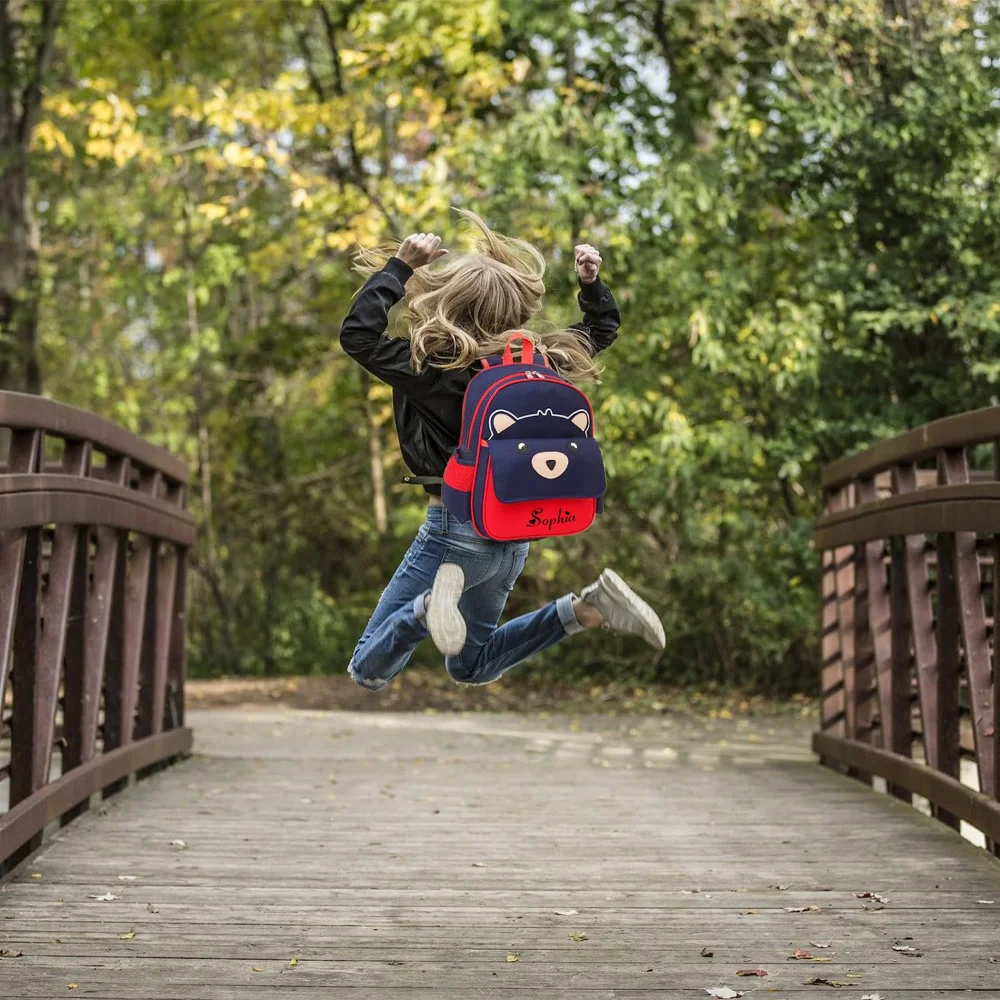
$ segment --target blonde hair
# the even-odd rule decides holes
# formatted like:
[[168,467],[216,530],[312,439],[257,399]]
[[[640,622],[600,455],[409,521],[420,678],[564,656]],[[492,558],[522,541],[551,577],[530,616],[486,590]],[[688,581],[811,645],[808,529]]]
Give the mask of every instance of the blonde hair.
[[[426,365],[443,369],[465,369],[479,359],[502,354],[509,335],[514,331],[525,332],[536,352],[544,354],[559,374],[577,381],[599,381],[599,373],[586,336],[573,329],[556,329],[540,332],[523,330],[525,323],[540,310],[544,293],[545,260],[539,250],[530,243],[494,232],[473,212],[458,209],[460,215],[478,231],[473,254],[449,254],[439,265],[417,268],[407,283],[403,304],[408,325],[414,369],[418,372]],[[360,249],[355,256],[355,269],[366,277],[381,269],[400,247],[398,242],[376,249]]]

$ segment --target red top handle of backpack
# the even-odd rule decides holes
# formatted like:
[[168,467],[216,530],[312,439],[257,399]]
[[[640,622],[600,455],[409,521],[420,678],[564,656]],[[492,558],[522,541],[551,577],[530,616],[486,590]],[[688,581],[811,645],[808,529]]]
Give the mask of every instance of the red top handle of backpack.
[[[503,364],[514,364],[513,351],[513,345],[520,340],[521,348],[520,364],[527,364],[536,363],[532,342],[529,336],[521,331],[509,335],[503,355]],[[540,353],[538,362],[548,367],[548,360],[545,355]]]

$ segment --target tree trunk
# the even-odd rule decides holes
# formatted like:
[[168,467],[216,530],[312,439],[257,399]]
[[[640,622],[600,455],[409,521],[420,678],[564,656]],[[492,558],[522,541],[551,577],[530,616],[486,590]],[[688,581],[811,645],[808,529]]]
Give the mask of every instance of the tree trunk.
[[369,398],[371,380],[367,373],[362,373],[362,384],[363,403],[367,428],[374,517],[376,528],[379,534],[385,534],[388,529],[387,493],[385,487],[383,457],[383,449],[380,429],[377,423],[374,409]]
[[0,389],[36,393],[40,392],[40,368],[38,356],[39,270],[39,242],[37,229],[32,219],[27,190],[28,169],[26,152],[16,148],[0,147]]
[[0,0],[0,388],[38,394],[41,382],[38,349],[38,324],[40,295],[39,234],[31,209],[29,190],[29,152],[33,130],[40,111],[43,86],[50,67],[56,29],[65,0],[40,0],[30,5],[24,0]]

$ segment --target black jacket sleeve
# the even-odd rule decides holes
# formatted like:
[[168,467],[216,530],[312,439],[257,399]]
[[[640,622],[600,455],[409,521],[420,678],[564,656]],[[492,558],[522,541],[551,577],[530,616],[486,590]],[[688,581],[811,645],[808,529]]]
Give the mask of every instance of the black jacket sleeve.
[[408,265],[396,258],[391,258],[382,270],[372,275],[356,296],[354,302],[341,327],[340,342],[345,352],[372,374],[393,387],[403,389],[412,388],[415,381],[435,373],[431,370],[420,376],[413,371],[409,341],[403,338],[391,338],[386,335],[389,311],[403,298],[405,284],[413,272]]
[[580,283],[580,291],[578,295],[578,303],[584,315],[583,321],[572,325],[572,329],[579,330],[588,337],[594,354],[607,349],[617,338],[617,332],[621,324],[621,318],[617,305],[611,292],[599,278],[590,284]]

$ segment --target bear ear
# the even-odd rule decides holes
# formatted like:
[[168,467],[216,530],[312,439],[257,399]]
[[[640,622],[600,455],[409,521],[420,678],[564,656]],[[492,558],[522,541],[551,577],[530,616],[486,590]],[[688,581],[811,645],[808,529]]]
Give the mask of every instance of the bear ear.
[[590,428],[590,417],[588,411],[581,409],[572,414],[569,419],[577,427],[586,434]]
[[491,415],[490,422],[491,430],[494,435],[500,434],[507,430],[515,424],[517,419],[514,415],[506,411],[498,410]]

